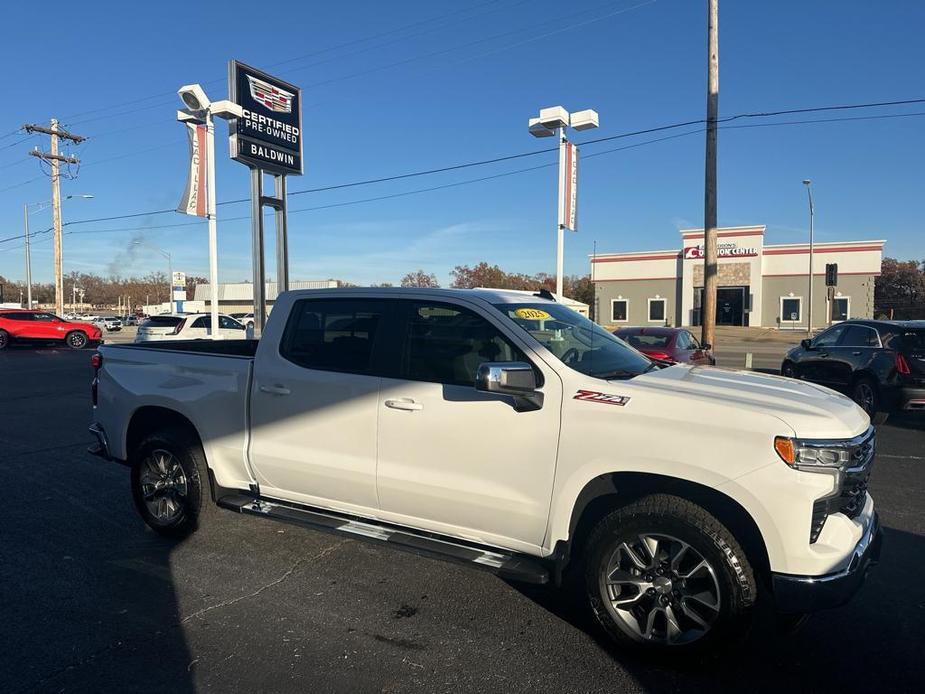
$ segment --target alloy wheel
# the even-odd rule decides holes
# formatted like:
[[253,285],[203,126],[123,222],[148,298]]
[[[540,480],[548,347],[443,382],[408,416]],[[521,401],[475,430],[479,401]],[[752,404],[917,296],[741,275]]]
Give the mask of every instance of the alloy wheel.
[[149,513],[160,522],[169,522],[175,519],[182,513],[188,492],[188,481],[179,460],[170,452],[162,449],[155,449],[141,463],[140,485],[143,499]]
[[660,534],[641,534],[634,539],[619,543],[606,563],[602,563],[600,578],[601,591],[610,612],[622,629],[638,640],[667,646],[687,644],[700,639],[710,631],[720,614],[721,594],[716,572],[707,559],[688,543],[671,536]]
[[85,336],[81,333],[75,332],[68,336],[68,345],[75,349],[79,349],[83,348],[86,344],[87,340]]

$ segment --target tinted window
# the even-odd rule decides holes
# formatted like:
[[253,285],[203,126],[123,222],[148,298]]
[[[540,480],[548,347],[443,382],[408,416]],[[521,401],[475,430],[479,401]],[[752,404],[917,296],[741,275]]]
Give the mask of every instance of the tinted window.
[[825,331],[815,338],[812,343],[814,347],[830,347],[836,344],[844,331],[846,326],[842,325],[838,325]]
[[667,347],[670,341],[670,337],[662,335],[630,334],[624,334],[620,333],[619,337],[634,347],[639,348]]
[[843,346],[852,346],[875,347],[879,346],[878,336],[875,330],[868,327],[856,325],[850,325],[845,332],[845,336],[840,344]]
[[180,317],[168,316],[152,316],[145,321],[145,325],[149,327],[175,327],[184,319]]
[[781,309],[782,313],[781,318],[782,321],[796,321],[800,320],[801,304],[801,300],[798,298],[784,298],[781,303]]
[[[246,328],[242,324],[231,318],[227,316],[220,316],[219,319],[220,329],[239,330],[243,330]],[[206,325],[210,325],[210,321]]]
[[612,321],[617,322],[623,322],[627,320],[628,306],[628,302],[625,300],[616,300],[612,302]]
[[8,313],[0,315],[0,317],[5,318],[10,320],[21,321],[29,321],[33,320],[33,314],[29,313]]
[[404,336],[401,373],[405,378],[451,385],[474,386],[479,365],[488,362],[511,361],[526,361],[525,355],[503,337],[497,329],[481,316],[459,307],[442,304],[409,302]]
[[665,312],[666,300],[649,300],[649,321],[665,321]]
[[686,331],[682,331],[677,334],[676,342],[675,345],[677,349],[684,350],[689,350],[693,348],[690,341],[690,335]]
[[385,312],[385,302],[370,300],[303,300],[296,303],[291,314],[281,343],[280,352],[284,358],[306,368],[364,374],[371,372],[373,347],[377,334],[381,329]]
[[36,313],[32,315],[34,321],[50,322],[57,320],[57,319],[53,314],[45,313]]
[[210,321],[208,317],[199,317],[191,324],[190,328],[199,328],[204,329],[209,327]]

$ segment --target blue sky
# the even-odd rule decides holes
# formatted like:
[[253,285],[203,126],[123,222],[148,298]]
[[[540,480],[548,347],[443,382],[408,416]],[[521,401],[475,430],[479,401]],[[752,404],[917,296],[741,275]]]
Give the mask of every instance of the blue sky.
[[[290,179],[290,192],[547,148],[553,140],[536,140],[527,133],[527,119],[544,106],[599,110],[601,129],[574,136],[576,142],[705,116],[705,2],[689,0],[623,0],[562,3],[545,0],[404,1],[387,3],[357,0],[347,3],[91,2],[74,11],[71,3],[7,4],[0,49],[3,65],[0,135],[56,115],[71,130],[91,137],[74,151],[84,160],[77,179],[62,181],[62,194],[93,194],[95,198],[65,202],[65,222],[176,207],[183,186],[187,152],[183,129],[174,119],[177,86],[199,80],[213,99],[225,98],[227,60],[234,57],[279,75],[303,87],[306,174]],[[555,162],[553,153],[390,183],[290,197],[290,250],[292,278],[340,278],[359,283],[397,281],[405,272],[423,267],[446,285],[452,266],[488,260],[510,271],[553,271],[556,170],[551,166],[481,182],[377,201],[300,211],[470,180]],[[719,224],[767,224],[766,244],[805,240],[808,214],[802,178],[814,179],[819,240],[887,239],[886,254],[902,258],[924,258],[925,116],[908,115],[888,119],[722,129],[719,138]],[[720,114],[925,97],[924,4],[917,2],[724,2],[720,6]],[[566,272],[585,273],[595,241],[599,252],[679,247],[678,228],[702,226],[704,136],[698,133],[598,156],[591,154],[656,138],[644,136],[582,148],[578,232],[566,238]],[[130,242],[137,239],[171,251],[176,269],[207,275],[206,226],[172,213],[67,227],[64,269],[131,275],[165,268],[161,255]],[[50,184],[26,151],[48,139],[13,136],[0,140],[0,239],[22,233],[22,203],[48,200]],[[235,282],[250,277],[250,229],[246,203],[219,207],[220,279]],[[248,197],[248,171],[228,158],[227,139],[217,137],[218,201]],[[925,104],[779,118],[772,121],[925,113]],[[21,241],[0,242],[0,274],[15,280],[24,277]],[[49,281],[53,270],[49,234],[35,238],[32,272],[36,281]],[[49,211],[32,214],[34,232],[50,227]],[[267,245],[268,275],[275,275],[271,224]],[[37,42],[36,32],[52,33],[53,42]]]

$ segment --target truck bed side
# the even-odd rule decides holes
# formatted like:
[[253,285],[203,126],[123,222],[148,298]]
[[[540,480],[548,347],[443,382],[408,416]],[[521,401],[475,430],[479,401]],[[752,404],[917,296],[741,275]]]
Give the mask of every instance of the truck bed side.
[[226,347],[225,342],[202,341],[190,350],[190,343],[176,343],[172,346],[123,345],[101,346],[102,366],[99,372],[98,397],[95,419],[105,430],[112,456],[123,461],[128,458],[135,433],[131,423],[144,417],[146,433],[152,430],[152,422],[169,424],[172,416],[178,415],[186,419],[196,430],[216,481],[220,486],[235,489],[247,489],[251,479],[247,463],[249,397],[253,366],[252,347],[242,347],[247,341],[236,341],[240,355],[213,353]]

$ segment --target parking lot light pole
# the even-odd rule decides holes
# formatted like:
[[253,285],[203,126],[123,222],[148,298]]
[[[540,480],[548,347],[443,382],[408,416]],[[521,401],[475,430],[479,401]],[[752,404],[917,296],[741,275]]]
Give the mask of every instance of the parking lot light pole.
[[218,279],[215,171],[214,146],[214,117],[219,117],[224,119],[239,118],[243,116],[242,107],[228,100],[223,100],[212,102],[199,84],[183,85],[178,91],[178,95],[188,110],[177,111],[177,117],[180,122],[191,122],[204,123],[207,129],[206,148],[206,187],[209,251],[209,267],[211,294],[210,301],[211,308],[210,312],[211,340],[222,339],[218,326]]
[[564,209],[563,186],[571,183],[571,172],[564,170],[569,144],[566,131],[570,127],[579,131],[595,128],[599,125],[597,112],[589,109],[571,114],[560,106],[540,109],[539,117],[528,119],[528,131],[536,138],[558,136],[559,142],[558,212],[557,221],[556,272],[556,294],[563,297],[564,267],[564,232],[568,223],[564,216]]
[[814,206],[811,183],[811,179],[805,179],[801,182],[805,185],[808,194],[809,214],[809,262],[808,313],[807,332],[811,337],[812,333],[813,309],[813,271],[814,249]]

